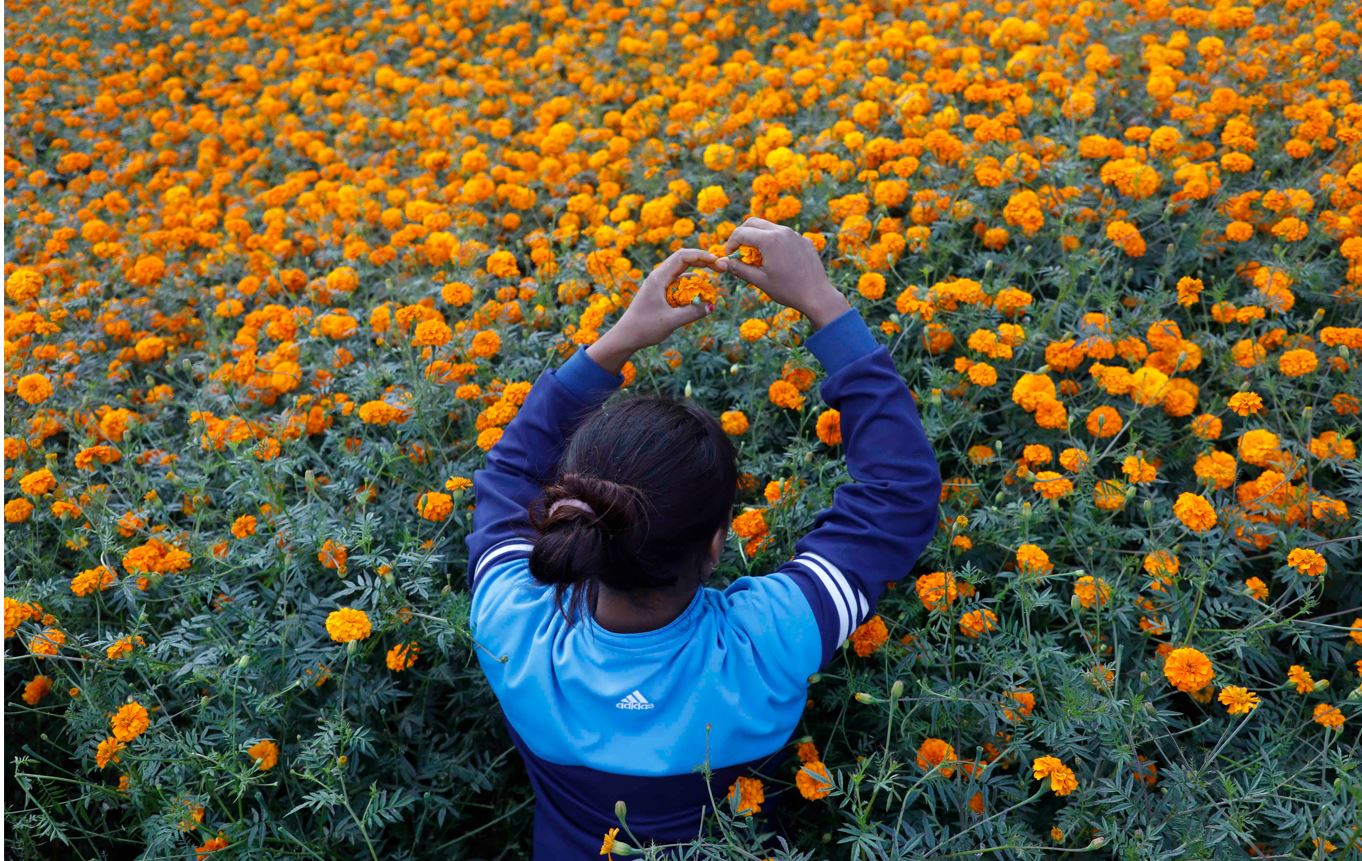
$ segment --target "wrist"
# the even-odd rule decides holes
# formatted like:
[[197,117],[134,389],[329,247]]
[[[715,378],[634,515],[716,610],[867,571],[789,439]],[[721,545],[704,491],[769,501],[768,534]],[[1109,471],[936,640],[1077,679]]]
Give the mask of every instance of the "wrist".
[[638,349],[627,341],[613,326],[586,348],[587,355],[602,368],[612,374],[620,373],[624,365]]
[[844,295],[830,286],[800,311],[809,319],[815,330],[821,329],[839,317],[851,308],[850,304]]

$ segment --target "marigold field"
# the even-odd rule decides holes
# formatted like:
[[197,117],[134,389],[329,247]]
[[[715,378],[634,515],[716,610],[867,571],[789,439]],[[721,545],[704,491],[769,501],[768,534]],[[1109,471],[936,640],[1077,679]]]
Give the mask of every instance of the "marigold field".
[[[1362,856],[1362,471],[1356,456],[1362,417],[1362,4],[1323,0],[1182,5],[1166,0],[940,0],[705,2],[181,3],[14,0],[5,14],[5,844],[15,858],[526,858],[533,799],[473,653],[464,582],[473,475],[539,374],[603,332],[649,270],[677,247],[715,248],[750,214],[803,231],[898,363],[937,451],[944,479],[940,530],[924,555],[810,687],[808,707],[779,774],[712,789],[718,806],[687,858],[1323,859]],[[719,579],[774,569],[846,476],[836,415],[819,399],[819,366],[800,345],[809,324],[730,276],[681,290],[719,297],[717,312],[626,367],[626,389],[689,397],[721,417],[740,450],[741,505]],[[784,796],[798,825],[763,847],[770,819],[746,814]]]

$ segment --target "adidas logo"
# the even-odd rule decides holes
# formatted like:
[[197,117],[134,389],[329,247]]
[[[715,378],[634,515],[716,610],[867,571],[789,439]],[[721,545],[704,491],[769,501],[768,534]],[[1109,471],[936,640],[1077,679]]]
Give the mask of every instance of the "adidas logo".
[[644,710],[654,708],[654,704],[648,701],[637,689],[632,692],[616,703],[616,707],[620,709],[633,710]]

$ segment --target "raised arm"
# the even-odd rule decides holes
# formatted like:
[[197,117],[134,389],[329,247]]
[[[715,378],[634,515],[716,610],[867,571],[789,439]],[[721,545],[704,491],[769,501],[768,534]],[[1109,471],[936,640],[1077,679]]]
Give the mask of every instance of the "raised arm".
[[898,373],[886,348],[878,344],[857,311],[851,310],[811,335],[806,344],[829,372],[819,389],[824,402],[838,410],[848,473],[853,481],[835,489],[832,505],[815,516],[812,529],[795,543],[796,556],[778,570],[795,581],[815,612],[822,640],[822,663],[826,663],[857,626],[870,616],[888,584],[906,576],[936,531],[941,480],[937,461],[924,431],[911,394]]
[[670,307],[665,298],[666,287],[689,266],[701,266],[723,271],[728,264],[709,252],[684,248],[670,256],[647,277],[619,321],[589,347],[580,349],[557,370],[546,370],[539,376],[518,412],[489,453],[485,467],[474,472],[475,509],[472,530],[468,536],[470,589],[475,590],[486,574],[495,567],[531,553],[533,536],[527,509],[554,473],[570,434],[622,384],[621,367],[635,351],[661,342],[679,327],[698,320],[714,309],[710,306]]
[[[806,314],[817,329],[804,344],[828,371],[819,391],[825,403],[838,410],[850,482],[836,489],[832,505],[815,516],[812,529],[795,543],[796,556],[769,576],[739,580],[729,589],[745,628],[775,636],[784,652],[802,657],[787,670],[796,682],[802,673],[826,663],[856,627],[869,617],[888,584],[905,577],[936,531],[941,480],[938,465],[912,399],[886,348],[878,343],[860,315],[829,282],[813,245],[793,231],[760,219],[750,219],[731,236],[725,251],[749,244],[763,252],[761,268],[730,260],[730,270],[781,302]],[[769,617],[794,614],[807,621],[809,634],[792,617],[773,625]],[[816,631],[821,649],[806,641]]]
[[622,375],[602,369],[582,347],[559,368],[544,370],[534,384],[514,419],[507,425],[501,438],[487,455],[486,466],[473,472],[475,504],[473,527],[466,540],[469,548],[468,584],[474,590],[485,572],[495,565],[529,554],[532,547],[527,507],[551,477],[570,433],[623,383]]

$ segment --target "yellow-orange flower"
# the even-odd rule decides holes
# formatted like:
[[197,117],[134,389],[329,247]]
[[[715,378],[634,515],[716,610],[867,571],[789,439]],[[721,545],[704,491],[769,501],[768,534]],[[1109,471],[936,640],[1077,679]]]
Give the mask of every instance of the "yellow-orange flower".
[[771,402],[777,406],[792,410],[800,410],[804,404],[804,396],[795,385],[781,378],[771,383],[768,389],[768,395]]
[[1165,659],[1163,670],[1165,676],[1172,685],[1183,692],[1192,692],[1202,689],[1211,682],[1215,674],[1211,663],[1207,657],[1197,649],[1189,647],[1180,647],[1172,650]]
[[30,373],[19,378],[16,385],[17,395],[32,406],[45,401],[53,395],[53,387],[45,375],[38,373]]
[[749,816],[760,811],[761,805],[764,801],[764,787],[760,779],[739,776],[729,788],[727,798],[733,803],[735,812],[741,815]]
[[1218,699],[1220,703],[1226,706],[1228,713],[1232,715],[1247,714],[1257,707],[1260,701],[1258,695],[1240,686],[1226,686],[1220,693]]
[[814,760],[803,763],[797,773],[795,781],[797,787],[804,798],[808,800],[817,800],[827,796],[832,790],[833,786],[831,778],[826,766],[820,761]]
[[422,493],[417,502],[417,507],[421,517],[427,520],[438,522],[447,519],[453,510],[453,498],[448,494],[437,492]]
[[1325,573],[1327,569],[1327,563],[1323,556],[1314,550],[1306,548],[1293,548],[1288,555],[1287,564],[1301,574],[1311,576],[1317,576]]
[[857,655],[861,657],[866,657],[879,650],[888,639],[888,630],[883,620],[878,614],[872,616],[854,630],[850,636],[850,640]]
[[1033,763],[1033,775],[1035,780],[1042,780],[1049,779],[1051,791],[1060,796],[1071,794],[1078,786],[1078,782],[1073,771],[1054,756],[1040,756]]
[[392,647],[386,654],[386,664],[389,669],[395,672],[400,672],[414,665],[421,649],[416,642],[400,643]]
[[1326,703],[1318,703],[1314,707],[1312,715],[1314,721],[1329,729],[1340,730],[1345,722],[1345,718],[1340,709],[1336,706]]
[[277,743],[269,739],[262,739],[247,749],[247,754],[255,761],[258,768],[263,771],[267,771],[273,768],[278,763],[279,749]]
[[370,636],[372,630],[370,620],[364,611],[352,608],[341,608],[330,613],[326,621],[326,628],[331,639],[337,642],[349,642],[362,640]]
[[924,771],[929,771],[940,766],[939,773],[944,777],[949,778],[953,776],[958,759],[954,747],[943,739],[930,737],[924,740],[919,747],[915,763]]
[[139,703],[134,701],[124,705],[111,717],[111,725],[113,736],[120,741],[129,742],[137,738],[150,726],[149,715],[147,709]]
[[111,736],[102,740],[98,745],[95,758],[97,766],[101,769],[105,768],[110,762],[118,762],[120,752],[126,748],[126,744],[115,737]]
[[750,426],[747,416],[743,412],[735,410],[723,411],[720,417],[720,424],[723,431],[730,436],[739,436],[747,432]]
[[1194,532],[1200,533],[1208,530],[1217,523],[1217,516],[1215,510],[1205,498],[1199,495],[1186,492],[1180,494],[1174,505],[1174,514],[1185,527]]
[[977,638],[995,629],[997,620],[996,614],[988,609],[979,609],[962,614],[959,624],[960,632],[969,638]]

